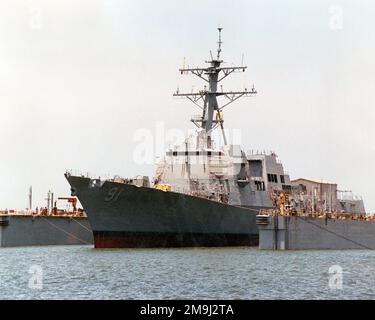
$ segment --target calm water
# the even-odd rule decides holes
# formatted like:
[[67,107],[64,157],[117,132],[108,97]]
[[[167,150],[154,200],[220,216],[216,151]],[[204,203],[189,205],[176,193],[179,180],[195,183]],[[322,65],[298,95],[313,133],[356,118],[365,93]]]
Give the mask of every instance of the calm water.
[[[229,299],[375,299],[375,251],[305,251],[273,252],[247,248],[154,249],[97,250],[90,246],[51,246],[53,247],[0,248],[0,299]],[[343,289],[331,289],[328,284],[330,275],[329,268],[333,265],[340,265],[343,270]],[[38,280],[29,282],[31,277]]]

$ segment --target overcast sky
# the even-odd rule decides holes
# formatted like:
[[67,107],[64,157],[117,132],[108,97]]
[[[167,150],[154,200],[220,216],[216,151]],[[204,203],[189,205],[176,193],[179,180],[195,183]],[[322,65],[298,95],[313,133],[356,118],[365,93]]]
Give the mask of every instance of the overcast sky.
[[[223,57],[228,65],[241,64],[242,54],[249,70],[244,74],[235,74],[222,84],[228,89],[241,89],[254,85],[259,93],[256,97],[242,99],[224,111],[225,125],[229,130],[241,129],[243,149],[274,150],[292,178],[303,177],[336,181],[340,189],[351,190],[364,198],[367,211],[375,212],[374,180],[375,138],[375,40],[375,6],[372,1],[282,1],[278,0],[194,1],[54,0],[1,0],[0,8],[0,208],[26,208],[29,185],[34,187],[34,205],[45,205],[44,199],[49,188],[58,196],[69,195],[69,186],[63,175],[67,168],[101,174],[106,173],[132,177],[138,174],[153,175],[154,167],[151,163],[135,163],[134,151],[138,144],[136,133],[146,129],[155,134],[162,126],[166,132],[176,128],[187,131],[193,127],[189,120],[198,110],[188,102],[173,98],[172,93],[178,88],[188,91],[202,88],[204,84],[189,76],[181,76],[178,72],[186,56],[186,66],[202,65],[216,47],[218,25],[223,27]],[[153,146],[155,157],[161,155],[160,147]]]

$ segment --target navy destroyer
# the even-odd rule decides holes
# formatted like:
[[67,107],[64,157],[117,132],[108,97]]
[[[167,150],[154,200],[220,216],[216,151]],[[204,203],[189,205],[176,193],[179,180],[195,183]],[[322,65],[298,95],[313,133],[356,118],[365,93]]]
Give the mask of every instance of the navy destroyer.
[[[159,162],[152,182],[145,176],[129,179],[120,178],[104,179],[66,172],[65,176],[71,186],[72,195],[78,197],[88,215],[93,230],[95,248],[136,247],[227,246],[239,245],[258,246],[259,234],[256,217],[259,212],[275,210],[275,199],[294,193],[298,202],[304,191],[297,192],[302,183],[292,182],[274,153],[243,151],[239,145],[228,144],[224,129],[223,109],[242,97],[251,97],[257,93],[254,88],[241,91],[225,91],[222,86],[218,91],[218,84],[233,73],[246,71],[247,66],[229,67],[223,66],[221,55],[222,44],[221,37],[222,28],[218,28],[219,34],[218,48],[215,56],[210,52],[211,58],[203,68],[180,68],[181,74],[193,74],[207,83],[201,91],[189,93],[181,93],[178,89],[174,96],[188,99],[201,110],[201,114],[192,117],[191,121],[197,127],[196,134],[187,138],[181,145],[170,148]],[[222,136],[222,145],[216,145],[213,135],[214,130]],[[359,206],[359,213],[365,211],[357,201],[353,206]],[[344,213],[354,208],[341,208]]]
[[[221,34],[223,28],[218,28],[219,35],[218,46],[215,56],[210,52],[211,57],[205,68],[180,68],[181,74],[193,74],[207,83],[201,91],[189,93],[181,93],[178,89],[174,96],[188,99],[201,109],[201,115],[193,116],[191,120],[197,128],[195,135],[189,137],[180,145],[169,149],[158,164],[153,181],[144,176],[133,179],[114,178],[104,179],[66,172],[65,176],[71,186],[72,195],[78,197],[88,215],[93,230],[95,247],[100,248],[133,247],[229,246],[242,245],[258,245],[259,234],[256,222],[256,214],[263,208],[272,208],[270,193],[291,189],[290,177],[284,170],[275,153],[253,152],[244,152],[239,145],[228,144],[224,129],[223,109],[242,97],[251,97],[257,93],[254,88],[241,91],[225,91],[222,86],[218,91],[218,84],[233,73],[246,71],[247,66],[225,67],[221,58],[222,44]],[[216,146],[213,137],[214,130],[224,137],[222,146]]]

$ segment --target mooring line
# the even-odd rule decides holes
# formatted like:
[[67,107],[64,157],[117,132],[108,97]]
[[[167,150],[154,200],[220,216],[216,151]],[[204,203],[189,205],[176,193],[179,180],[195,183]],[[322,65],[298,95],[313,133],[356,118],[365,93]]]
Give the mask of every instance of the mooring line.
[[73,234],[59,227],[44,217],[42,216],[40,216],[41,218],[45,220],[54,227],[59,230],[63,232],[68,235],[73,237],[79,241],[85,244],[93,244],[91,243],[86,241],[82,239],[81,239]]
[[342,238],[359,246],[366,249],[373,250],[375,249],[368,247],[367,246],[357,242],[354,240],[348,238],[333,231],[327,229],[310,221],[303,219],[302,217],[296,216],[296,217],[321,229],[337,236]]
[[92,230],[88,228],[82,224],[72,217],[70,218],[73,220],[78,224],[89,232],[92,233]]

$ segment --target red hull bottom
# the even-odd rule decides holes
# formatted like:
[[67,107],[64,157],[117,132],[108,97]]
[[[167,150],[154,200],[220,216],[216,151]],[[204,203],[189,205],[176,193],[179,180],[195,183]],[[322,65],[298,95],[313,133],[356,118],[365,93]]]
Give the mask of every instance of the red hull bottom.
[[156,248],[179,247],[213,247],[236,246],[258,246],[259,242],[259,236],[252,234],[213,234],[173,233],[154,233],[132,232],[106,232],[94,231],[94,240],[95,248]]

